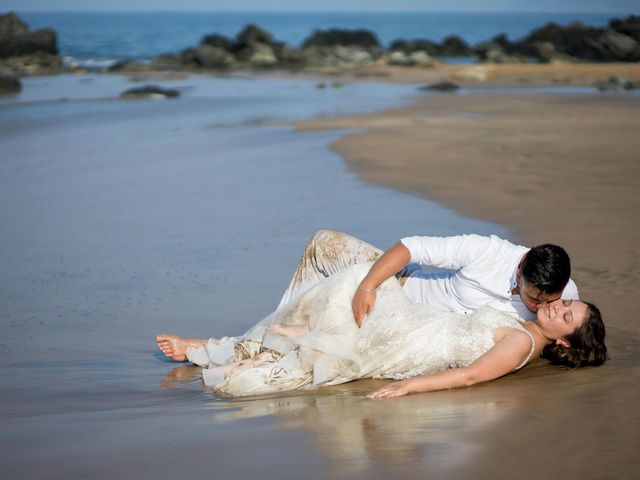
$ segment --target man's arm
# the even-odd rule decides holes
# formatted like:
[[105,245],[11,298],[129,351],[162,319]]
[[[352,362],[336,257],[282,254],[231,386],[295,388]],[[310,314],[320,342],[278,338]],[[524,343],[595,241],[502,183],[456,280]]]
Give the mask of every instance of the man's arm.
[[376,299],[375,291],[381,283],[397,273],[409,263],[410,252],[400,241],[381,256],[374,264],[367,275],[360,284],[352,300],[352,307],[356,324],[360,326],[366,314],[372,309]]

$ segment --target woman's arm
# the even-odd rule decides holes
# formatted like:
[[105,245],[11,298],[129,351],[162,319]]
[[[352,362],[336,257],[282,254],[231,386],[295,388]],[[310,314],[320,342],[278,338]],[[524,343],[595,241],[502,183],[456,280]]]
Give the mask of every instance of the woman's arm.
[[374,263],[366,277],[361,282],[352,300],[352,307],[356,324],[360,326],[365,315],[373,308],[375,301],[375,289],[386,280],[404,268],[410,260],[410,252],[400,241],[388,250]]
[[374,399],[398,397],[412,393],[425,392],[469,386],[498,378],[510,372],[524,360],[531,350],[531,339],[524,333],[515,330],[507,334],[488,351],[473,363],[467,367],[451,369],[433,374],[417,376],[406,380],[392,383],[373,392],[369,397]]

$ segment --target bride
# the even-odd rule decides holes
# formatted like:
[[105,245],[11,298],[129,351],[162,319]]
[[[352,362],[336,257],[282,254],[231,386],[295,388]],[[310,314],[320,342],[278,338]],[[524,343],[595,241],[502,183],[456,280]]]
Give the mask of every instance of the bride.
[[507,314],[489,307],[482,308],[470,315],[437,311],[427,305],[414,303],[409,300],[395,277],[388,278],[376,291],[377,301],[359,328],[354,319],[352,299],[372,264],[366,263],[351,266],[321,281],[259,322],[242,336],[216,339],[191,339],[162,334],[156,340],[161,351],[172,360],[192,362],[203,367],[203,381],[221,396],[248,396],[337,384],[363,378],[387,378],[397,380],[369,394],[371,398],[385,398],[472,385],[494,379],[519,369],[541,355],[553,363],[572,367],[600,365],[606,360],[605,331],[600,312],[594,305],[585,302],[557,300],[540,306],[535,320],[523,323]]

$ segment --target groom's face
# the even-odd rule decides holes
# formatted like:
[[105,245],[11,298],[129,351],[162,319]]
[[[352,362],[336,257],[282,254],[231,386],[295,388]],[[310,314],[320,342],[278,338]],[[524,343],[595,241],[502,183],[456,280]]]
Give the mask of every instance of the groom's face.
[[535,312],[542,306],[559,299],[561,295],[561,292],[553,294],[543,293],[537,288],[527,283],[524,279],[520,278],[519,294],[524,304],[530,312]]

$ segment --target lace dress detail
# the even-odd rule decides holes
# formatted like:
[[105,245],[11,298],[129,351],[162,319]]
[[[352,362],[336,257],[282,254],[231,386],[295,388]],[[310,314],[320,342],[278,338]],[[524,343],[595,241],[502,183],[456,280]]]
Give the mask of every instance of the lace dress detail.
[[[279,391],[342,383],[361,378],[389,378],[397,380],[457,367],[467,366],[493,347],[496,328],[507,327],[527,332],[515,318],[486,306],[471,315],[439,312],[424,304],[410,302],[395,278],[389,279],[378,288],[376,305],[359,329],[355,324],[351,308],[351,300],[357,287],[368,271],[371,263],[353,266],[321,282],[290,304],[268,316],[241,337],[225,339],[188,352],[190,361],[211,368],[203,370],[203,377],[207,385],[213,386],[221,394],[237,396],[261,394]],[[260,342],[262,351],[278,352],[270,360],[221,377],[216,366],[233,361],[234,347],[238,341]],[[309,332],[296,340],[269,332],[267,327],[275,323],[286,325],[308,325]],[[528,357],[519,368],[529,361],[531,353]]]

